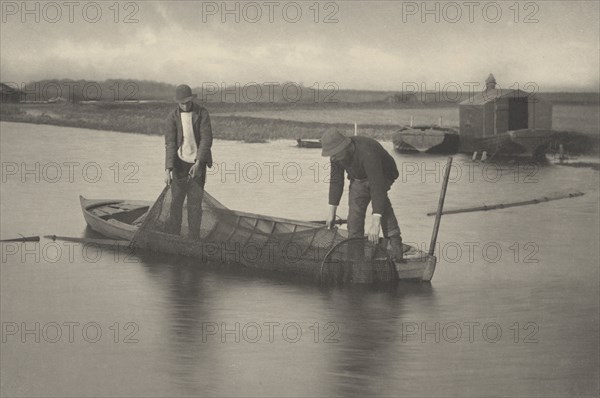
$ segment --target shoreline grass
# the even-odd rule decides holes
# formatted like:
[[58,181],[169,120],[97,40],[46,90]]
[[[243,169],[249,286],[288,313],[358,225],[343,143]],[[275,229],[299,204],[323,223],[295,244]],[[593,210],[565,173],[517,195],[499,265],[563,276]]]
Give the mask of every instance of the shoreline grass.
[[[243,112],[251,113],[258,111],[279,110],[285,118],[285,110],[291,111],[313,109],[323,110],[358,109],[411,109],[428,110],[433,113],[444,107],[422,106],[418,107],[384,103],[346,104],[334,103],[322,105],[316,109],[313,105],[299,104],[253,104],[207,103],[202,105],[209,109],[214,138],[252,143],[258,143],[279,139],[318,139],[327,131],[337,130],[349,135],[354,133],[354,123],[348,123],[281,119],[252,116],[244,116]],[[5,121],[51,125],[151,135],[162,135],[162,127],[167,115],[176,106],[171,102],[128,103],[96,102],[95,103],[33,104],[0,104],[0,120]],[[569,153],[578,154],[596,154],[600,152],[600,136],[576,131],[560,131],[556,137]],[[397,124],[368,124],[360,123],[360,134],[380,140],[391,141],[395,132],[403,125]]]
[[[173,103],[141,103],[135,104],[96,103],[92,104],[1,104],[0,120],[6,121],[74,127],[151,135],[162,135],[162,126],[168,114],[174,107]],[[263,142],[276,139],[318,139],[327,130],[338,130],[350,133],[355,129],[353,123],[330,123],[301,121],[226,114],[230,112],[252,111],[256,110],[255,106],[213,106],[209,102],[206,106],[210,114],[214,138],[250,142]],[[390,124],[361,124],[361,134],[390,141],[393,134],[402,125]],[[337,109],[340,105],[336,104],[331,106]],[[273,109],[270,103],[266,108]],[[280,109],[280,105],[274,107]]]

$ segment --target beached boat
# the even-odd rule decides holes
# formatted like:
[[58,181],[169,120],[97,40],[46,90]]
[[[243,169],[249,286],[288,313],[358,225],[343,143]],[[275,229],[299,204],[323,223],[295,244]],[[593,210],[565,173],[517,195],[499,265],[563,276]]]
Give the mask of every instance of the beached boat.
[[452,154],[458,152],[459,142],[458,130],[452,128],[436,126],[437,125],[422,125],[424,126],[403,127],[394,134],[393,139],[394,149],[400,153],[414,153],[423,152],[435,154]]
[[[131,241],[143,222],[145,217],[153,203],[148,201],[128,200],[89,200],[80,195],[80,202],[84,217],[88,225],[95,231],[111,239]],[[304,239],[309,236],[311,246],[319,238],[328,233],[322,224],[260,215],[231,210],[226,210],[237,219],[230,224],[222,223],[215,223],[202,239],[208,245],[214,246],[214,242],[222,242],[234,239],[236,234],[240,235],[240,231],[228,226],[234,225],[238,227],[248,225],[252,227],[251,236],[267,235],[275,232],[282,234],[290,233],[290,239],[297,237]],[[433,276],[436,265],[436,257],[411,246],[404,256],[405,262],[394,262],[394,266],[398,279],[407,280],[430,281]],[[153,232],[153,237],[161,241],[168,241],[167,252],[180,253],[191,247],[190,240],[185,238],[158,232]],[[342,242],[332,240],[330,251],[336,246],[343,242],[345,230],[340,230]],[[199,252],[188,254],[204,254],[210,251],[199,248]],[[302,264],[298,263],[298,271],[314,272],[300,269]],[[260,264],[251,263],[250,266],[261,268]],[[323,272],[322,264],[319,272]]]
[[492,156],[514,156],[538,159],[543,159],[551,144],[556,141],[556,131],[552,130],[534,130],[523,129],[519,130],[509,131],[496,135],[476,138],[468,137],[461,137],[461,151],[470,154],[476,152],[481,153],[485,151]]
[[322,143],[318,140],[304,140],[299,138],[295,141],[297,141],[297,146],[303,148],[322,148]]

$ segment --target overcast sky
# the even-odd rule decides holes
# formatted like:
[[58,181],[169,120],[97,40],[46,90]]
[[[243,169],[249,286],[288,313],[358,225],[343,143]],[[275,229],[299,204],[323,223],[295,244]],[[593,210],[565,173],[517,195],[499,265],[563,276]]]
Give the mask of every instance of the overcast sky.
[[71,7],[60,1],[53,3],[29,2],[24,10],[19,2],[2,2],[0,81],[17,83],[46,78],[96,79],[118,78],[156,80],[175,84],[185,82],[195,87],[203,83],[300,82],[307,86],[334,82],[342,89],[400,90],[407,83],[424,84],[426,89],[434,89],[435,84],[482,82],[491,71],[502,87],[535,82],[542,91],[597,91],[599,84],[599,1],[520,2],[516,8],[514,1],[456,3],[430,2],[426,5],[433,13],[423,15],[422,2],[380,1],[350,1],[328,2],[301,1],[291,4],[284,2],[227,2],[225,6],[233,12],[225,15],[224,2],[122,2],[116,11],[113,1],[97,2],[75,1]]

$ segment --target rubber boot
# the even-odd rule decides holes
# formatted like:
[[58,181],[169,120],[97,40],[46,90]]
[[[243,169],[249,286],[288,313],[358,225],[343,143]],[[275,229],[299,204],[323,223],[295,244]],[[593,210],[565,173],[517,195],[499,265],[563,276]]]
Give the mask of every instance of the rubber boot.
[[406,262],[403,257],[403,253],[404,251],[403,249],[402,238],[400,235],[396,236],[389,237],[391,255],[392,259],[396,262]]

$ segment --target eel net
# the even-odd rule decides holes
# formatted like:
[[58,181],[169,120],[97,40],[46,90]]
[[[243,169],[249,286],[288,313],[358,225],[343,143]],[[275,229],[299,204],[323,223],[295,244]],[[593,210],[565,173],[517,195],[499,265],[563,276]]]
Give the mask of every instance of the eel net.
[[167,224],[171,216],[172,202],[171,188],[166,187],[146,215],[132,241],[132,247],[159,252],[193,257],[204,263],[236,264],[252,268],[279,271],[285,273],[301,275],[327,283],[369,283],[390,282],[397,279],[395,268],[382,244],[371,244],[365,239],[348,239],[346,230],[332,229],[317,223],[285,219],[241,212],[229,209],[205,191],[202,200],[202,217],[199,237],[192,238],[189,231],[187,199],[183,202],[180,233],[167,232]]

